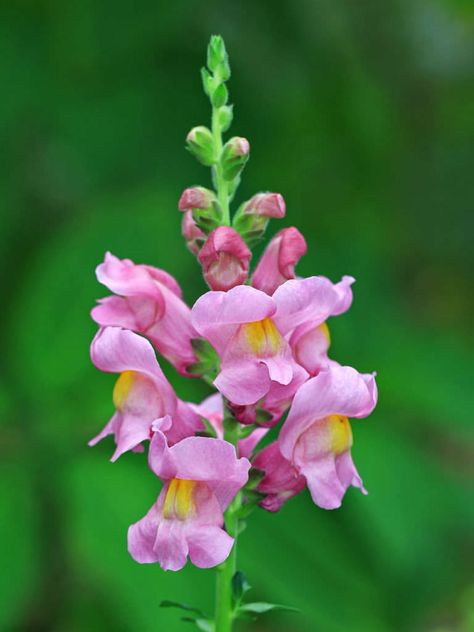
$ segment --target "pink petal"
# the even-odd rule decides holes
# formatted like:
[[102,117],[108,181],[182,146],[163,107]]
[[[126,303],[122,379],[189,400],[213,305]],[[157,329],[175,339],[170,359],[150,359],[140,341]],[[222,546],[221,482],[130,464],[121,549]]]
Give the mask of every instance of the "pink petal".
[[285,335],[295,330],[297,326],[309,321],[316,327],[326,320],[331,314],[336,306],[339,305],[340,297],[333,284],[327,278],[314,276],[303,279],[296,279],[287,281],[276,290],[273,297],[277,305],[277,312],[273,319],[280,332]]
[[189,549],[187,540],[185,536],[185,524],[177,520],[160,520],[153,548],[160,566],[165,570],[170,570],[177,571],[181,569],[185,566]]
[[192,563],[196,566],[202,568],[211,568],[225,561],[230,553],[235,540],[221,528],[214,526],[207,526],[194,531],[188,536],[189,554]]
[[98,301],[99,304],[91,310],[91,315],[94,321],[103,326],[120,326],[129,329],[135,330],[138,326],[136,316],[126,299],[118,296],[109,296]]
[[128,528],[128,551],[135,561],[142,563],[152,563],[157,562],[159,558],[153,547],[155,542],[159,519],[159,513],[155,503],[143,518]]
[[336,469],[334,455],[328,453],[328,455],[316,461],[309,461],[303,464],[300,468],[301,473],[305,476],[312,498],[315,504],[324,509],[334,509],[340,507],[346,488],[339,479]]
[[214,384],[222,394],[234,404],[241,405],[253,404],[266,395],[270,387],[270,379],[267,367],[257,361],[251,362],[241,361],[243,362],[237,362],[223,369],[219,374],[214,382]]

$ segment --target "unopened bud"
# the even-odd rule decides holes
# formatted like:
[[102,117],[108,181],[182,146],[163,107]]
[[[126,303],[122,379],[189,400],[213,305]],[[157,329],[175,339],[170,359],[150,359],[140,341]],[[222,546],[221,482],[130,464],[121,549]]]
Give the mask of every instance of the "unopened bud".
[[242,137],[232,137],[224,146],[221,157],[221,163],[223,171],[223,176],[225,180],[230,181],[237,177],[244,167],[249,157],[250,147],[248,140]]
[[282,195],[277,193],[266,192],[268,193],[259,193],[253,196],[249,201],[244,204],[242,213],[247,214],[252,214],[272,218],[284,218],[286,211],[286,207],[284,199]]
[[273,237],[264,252],[253,274],[252,281],[253,287],[272,295],[277,288],[287,280],[295,278],[295,267],[301,257],[305,254],[307,249],[306,242],[302,234],[294,227],[290,227],[283,229]]
[[226,291],[237,285],[243,284],[247,277],[251,255],[250,251],[241,237],[234,229],[227,226],[220,226],[211,233],[201,250],[198,257],[203,269],[204,278],[212,290],[221,290]]
[[233,118],[233,105],[225,106],[220,107],[218,113],[218,118],[222,133],[228,130],[232,122]]
[[192,253],[198,255],[199,252],[206,239],[205,235],[197,225],[194,219],[191,211],[186,211],[183,216],[182,223],[182,234],[186,241],[187,246]]
[[216,199],[215,193],[212,191],[203,187],[191,187],[184,190],[180,198],[178,206],[180,211],[188,211],[194,209],[208,209]]
[[199,126],[192,129],[188,134],[186,140],[189,151],[203,164],[210,167],[215,161],[214,143],[212,134],[210,130],[204,126]]
[[233,226],[243,237],[250,247],[256,244],[262,237],[267,227],[270,218],[280,218],[284,217],[286,210],[284,199],[279,193],[258,193],[249,200],[241,205],[236,214],[233,221]]
[[228,60],[228,56],[223,39],[220,35],[213,35],[210,40],[207,52],[207,67],[222,81],[227,81],[230,76],[230,68]]

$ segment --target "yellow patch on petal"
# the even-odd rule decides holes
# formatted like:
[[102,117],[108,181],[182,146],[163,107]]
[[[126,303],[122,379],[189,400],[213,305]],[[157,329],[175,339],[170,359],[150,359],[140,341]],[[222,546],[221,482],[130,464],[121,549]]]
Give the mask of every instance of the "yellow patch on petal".
[[193,493],[198,483],[196,481],[181,479],[172,479],[169,484],[165,499],[163,506],[163,517],[166,519],[172,519],[185,520],[193,515],[196,509],[193,497]]
[[136,375],[135,371],[125,371],[120,375],[115,384],[113,391],[113,400],[114,404],[117,409],[122,409],[127,398],[127,396],[134,383]]
[[320,326],[319,324],[318,330],[324,335],[327,340],[328,344],[330,344],[331,340],[330,336],[330,332],[326,322],[323,322]]
[[242,329],[246,342],[254,354],[261,357],[269,356],[273,356],[277,354],[281,346],[282,338],[271,318],[266,318],[262,320],[249,323],[242,325]]
[[326,418],[326,422],[330,436],[330,443],[332,451],[337,455],[341,454],[351,448],[353,441],[352,430],[348,419],[346,416],[338,415],[332,415]]

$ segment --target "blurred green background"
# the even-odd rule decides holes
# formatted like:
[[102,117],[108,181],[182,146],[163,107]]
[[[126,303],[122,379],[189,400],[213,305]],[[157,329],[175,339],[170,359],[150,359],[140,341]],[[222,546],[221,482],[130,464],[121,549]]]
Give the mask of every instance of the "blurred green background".
[[[0,629],[25,632],[110,630],[116,632],[192,629],[172,611],[157,607],[163,598],[212,607],[214,573],[189,567],[177,574],[133,563],[126,550],[126,528],[148,510],[159,490],[141,455],[129,454],[110,465],[111,441],[90,450],[85,444],[111,416],[113,376],[99,373],[91,366],[87,348],[96,328],[87,314],[96,299],[109,293],[95,282],[94,268],[106,251],[168,269],[179,281],[190,304],[205,290],[198,265],[182,243],[177,202],[183,187],[209,183],[209,174],[184,151],[184,136],[193,125],[209,123],[209,106],[201,90],[199,72],[211,32],[225,36],[234,73],[229,87],[236,112],[232,133],[248,136],[253,149],[237,202],[261,189],[282,192],[289,212],[283,225],[295,225],[305,234],[310,251],[298,267],[301,275],[356,276],[354,308],[331,323],[334,357],[363,371],[378,370],[380,404],[369,420],[354,422],[354,457],[370,493],[367,498],[350,490],[340,511],[325,512],[312,505],[306,491],[276,515],[256,512],[239,544],[240,565],[254,587],[250,597],[295,605],[302,614],[264,617],[251,630],[279,632],[474,631],[472,460],[473,294],[469,282],[473,268],[474,132],[474,5],[466,0],[320,0],[235,2],[88,0],[69,2],[26,0],[1,4],[0,104],[2,209],[0,239],[2,255],[0,481]],[[165,367],[180,396],[197,402],[209,391],[198,382],[184,380]]]

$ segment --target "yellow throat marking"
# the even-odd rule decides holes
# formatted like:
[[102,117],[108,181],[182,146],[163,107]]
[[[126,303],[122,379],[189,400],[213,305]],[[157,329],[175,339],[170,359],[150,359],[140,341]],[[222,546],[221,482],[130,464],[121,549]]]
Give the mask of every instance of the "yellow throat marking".
[[242,327],[245,339],[253,353],[258,356],[271,356],[276,355],[280,347],[281,340],[281,336],[271,318],[268,317],[262,320],[244,324]]
[[330,415],[327,419],[328,426],[330,434],[331,450],[337,455],[342,453],[351,448],[353,441],[352,430],[348,419],[346,416],[338,415]]
[[164,519],[172,519],[185,520],[194,514],[196,509],[193,497],[193,493],[198,483],[195,481],[175,478],[170,481],[164,502],[162,511]]
[[121,373],[115,384],[113,391],[113,401],[116,408],[120,410],[123,406],[126,400],[128,394],[135,380],[135,371],[126,371]]

